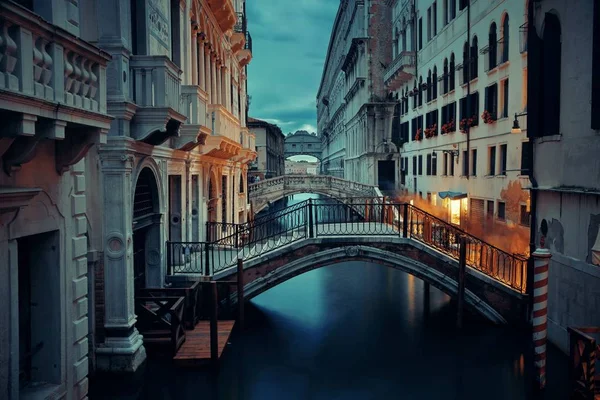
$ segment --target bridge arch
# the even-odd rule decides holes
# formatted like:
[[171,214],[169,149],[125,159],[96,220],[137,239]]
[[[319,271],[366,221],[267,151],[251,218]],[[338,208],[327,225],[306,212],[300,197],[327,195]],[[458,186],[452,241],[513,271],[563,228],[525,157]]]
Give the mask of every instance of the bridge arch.
[[[441,272],[428,266],[421,262],[405,255],[371,246],[359,245],[361,246],[341,246],[319,251],[308,252],[302,257],[290,260],[284,265],[246,284],[244,291],[244,297],[247,301],[270,289],[299,275],[320,268],[348,261],[364,261],[403,271],[432,285],[453,298],[457,297],[458,287],[457,282]],[[508,321],[487,302],[472,291],[467,289],[465,293],[465,303],[467,307],[492,322],[498,324],[504,324]],[[258,271],[253,271],[254,276]]]

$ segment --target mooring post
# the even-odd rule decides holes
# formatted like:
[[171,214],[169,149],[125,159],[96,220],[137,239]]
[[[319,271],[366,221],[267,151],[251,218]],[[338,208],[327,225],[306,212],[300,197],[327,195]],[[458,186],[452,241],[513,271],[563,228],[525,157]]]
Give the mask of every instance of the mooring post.
[[244,281],[243,260],[240,258],[238,258],[237,263],[237,291],[238,313],[238,323],[241,330],[245,329],[244,328]]
[[549,250],[544,248],[538,248],[532,255],[534,259],[533,309],[532,321],[534,352],[535,376],[538,389],[543,390],[546,384],[546,354],[547,332],[547,309],[548,289],[549,263],[552,256]]
[[210,338],[211,360],[212,365],[215,370],[218,366],[218,301],[218,295],[217,284],[214,280],[210,282],[211,296],[211,306],[210,329]]
[[462,330],[463,322],[463,314],[464,302],[465,284],[466,262],[466,238],[462,235],[459,240],[460,245],[459,254],[458,288],[457,313],[457,327]]

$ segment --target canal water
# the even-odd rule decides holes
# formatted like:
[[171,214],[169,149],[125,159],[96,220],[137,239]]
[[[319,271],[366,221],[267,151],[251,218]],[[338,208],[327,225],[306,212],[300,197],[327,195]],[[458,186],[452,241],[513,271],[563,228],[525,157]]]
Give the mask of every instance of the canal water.
[[[543,397],[532,392],[530,337],[527,333],[493,325],[472,314],[467,314],[462,332],[456,329],[456,306],[449,296],[403,272],[364,262],[349,262],[315,270],[296,277],[256,297],[246,308],[246,330],[242,333],[235,331],[223,355],[219,374],[214,374],[206,370],[177,369],[165,361],[149,360],[136,374],[127,376],[98,375],[91,379],[90,399],[187,399],[264,400],[405,399],[564,399],[568,398],[568,358],[553,346],[549,347],[547,379],[548,387]],[[305,200],[307,195],[296,195],[287,205]]]

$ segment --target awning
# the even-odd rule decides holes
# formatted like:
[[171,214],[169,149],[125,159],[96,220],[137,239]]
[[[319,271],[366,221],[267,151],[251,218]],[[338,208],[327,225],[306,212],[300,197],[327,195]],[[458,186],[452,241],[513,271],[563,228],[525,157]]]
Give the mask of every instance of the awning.
[[444,192],[440,192],[438,193],[440,198],[444,199],[448,198],[452,200],[456,200],[460,199],[467,198],[467,193],[458,192],[446,191]]

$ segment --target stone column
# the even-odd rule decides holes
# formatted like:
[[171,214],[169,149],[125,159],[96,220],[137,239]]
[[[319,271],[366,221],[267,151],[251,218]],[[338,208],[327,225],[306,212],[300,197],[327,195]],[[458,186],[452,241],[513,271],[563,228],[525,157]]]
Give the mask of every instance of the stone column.
[[198,84],[202,90],[206,91],[205,61],[205,53],[203,41],[199,37],[198,48]]
[[214,104],[218,104],[217,89],[217,83],[216,62],[216,56],[213,52],[213,54],[211,54],[211,103]]
[[199,69],[197,52],[198,48],[197,43],[197,31],[193,29],[191,37],[191,60],[192,58],[191,83],[193,85],[198,85],[198,67]]
[[105,343],[97,348],[97,368],[106,371],[135,371],[146,357],[142,337],[135,327],[136,319],[134,301],[132,215],[132,178],[133,156],[121,153],[101,153],[101,164],[104,192],[103,210],[104,240],[105,251],[104,256],[105,327],[106,334]]
[[222,105],[223,103],[222,94],[222,68],[218,62],[217,64],[215,64],[216,69],[217,85],[216,91],[217,93],[216,97],[217,99],[217,103]]
[[541,248],[536,250],[532,255],[534,259],[534,276],[533,299],[533,313],[532,317],[534,352],[535,375],[539,389],[544,389],[546,384],[546,354],[547,332],[547,313],[548,291],[549,262],[552,255],[548,249]]
[[205,87],[205,91],[208,93],[209,97],[209,103],[213,103],[210,99],[211,95],[211,88],[212,82],[210,70],[210,52],[208,48],[205,43],[204,50],[204,65],[205,81],[204,79]]

